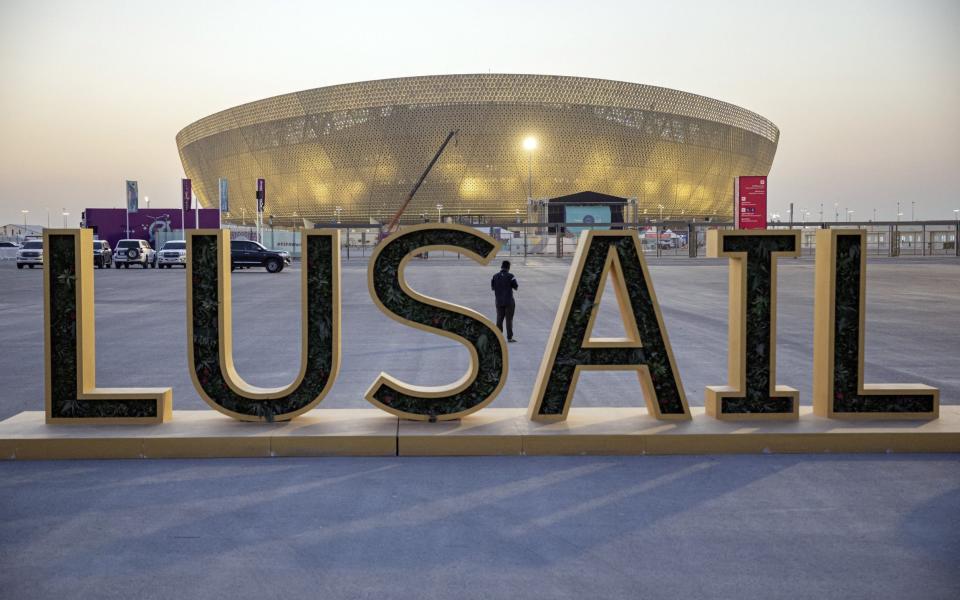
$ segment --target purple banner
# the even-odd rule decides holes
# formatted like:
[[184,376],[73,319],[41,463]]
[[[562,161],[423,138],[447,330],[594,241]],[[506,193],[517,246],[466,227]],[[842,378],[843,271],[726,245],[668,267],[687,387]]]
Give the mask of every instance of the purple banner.
[[[157,249],[157,233],[162,232],[171,232],[184,229],[181,220],[181,211],[175,208],[150,208],[129,214],[130,238],[148,240],[153,248]],[[93,229],[95,236],[110,243],[111,248],[115,248],[117,241],[126,237],[125,228],[127,213],[124,208],[88,208],[85,212],[86,227]],[[195,212],[191,210],[185,212],[188,227],[219,228],[219,211],[215,209],[199,209],[199,224],[195,223]]]
[[256,195],[257,203],[257,213],[263,213],[265,208],[265,179],[261,178],[257,178],[257,191]]

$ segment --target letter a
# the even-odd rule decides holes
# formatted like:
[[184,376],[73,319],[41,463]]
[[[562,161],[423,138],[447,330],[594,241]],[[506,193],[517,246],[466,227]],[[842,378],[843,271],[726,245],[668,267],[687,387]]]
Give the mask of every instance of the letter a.
[[[612,231],[582,231],[528,409],[529,417],[534,420],[564,420],[568,412],[581,370],[631,370],[637,373],[649,414],[659,419],[689,420],[690,413],[636,231]],[[590,334],[608,274],[612,279],[627,337],[620,339],[590,339]]]

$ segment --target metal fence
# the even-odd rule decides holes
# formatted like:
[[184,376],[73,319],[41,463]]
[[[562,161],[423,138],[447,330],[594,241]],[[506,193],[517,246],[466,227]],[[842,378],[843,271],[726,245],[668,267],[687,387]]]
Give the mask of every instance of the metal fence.
[[[518,258],[570,258],[576,250],[580,232],[586,229],[638,229],[644,253],[651,257],[705,257],[707,230],[733,228],[731,223],[666,221],[636,224],[602,223],[587,225],[580,223],[509,223],[468,225],[503,242],[498,256]],[[829,228],[864,229],[867,233],[867,250],[870,256],[960,256],[957,242],[960,226],[959,221],[915,221],[911,222],[860,222],[788,223],[772,222],[767,225],[771,229],[801,229],[801,254],[811,257],[815,251],[816,230]],[[344,259],[366,258],[371,254],[382,234],[382,229],[374,225],[352,224],[318,224],[317,227],[341,229],[341,254]],[[450,252],[433,252],[430,257],[458,258],[458,254]],[[270,231],[263,234],[263,244],[270,246]],[[299,242],[295,239],[292,255],[299,256]]]
[[[602,223],[587,225],[580,223],[528,223],[466,224],[503,242],[498,255],[505,258],[570,258],[576,250],[580,232],[585,229],[638,229],[644,253],[650,257],[704,257],[708,229],[732,229],[732,223],[665,221],[636,224]],[[853,222],[795,223],[770,222],[769,229],[801,229],[801,254],[808,257],[814,255],[816,230],[829,228],[864,229],[867,233],[867,250],[870,256],[960,256],[957,243],[960,226],[959,221],[915,221],[911,222]],[[343,259],[365,259],[371,255],[384,231],[382,226],[362,224],[324,224],[316,227],[341,229],[341,255]],[[288,251],[295,258],[299,258],[303,228],[264,227],[260,233],[260,241],[267,247]],[[253,227],[227,225],[234,239],[257,239],[257,230]],[[176,230],[157,240],[158,246],[168,239],[183,239],[182,231]],[[454,252],[431,252],[431,257],[458,258]]]

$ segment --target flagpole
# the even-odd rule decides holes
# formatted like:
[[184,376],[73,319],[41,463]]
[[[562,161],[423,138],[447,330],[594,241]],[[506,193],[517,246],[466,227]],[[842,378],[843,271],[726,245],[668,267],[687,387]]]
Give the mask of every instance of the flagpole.
[[229,212],[228,185],[228,180],[225,178],[219,178],[218,183],[219,200],[220,200],[218,213],[220,229],[223,229],[223,224],[222,220],[223,212]]
[[187,227],[186,220],[186,212],[190,210],[190,206],[193,197],[191,180],[185,178],[181,180],[181,195],[180,199],[181,213],[181,229],[184,240],[187,237],[186,232]]

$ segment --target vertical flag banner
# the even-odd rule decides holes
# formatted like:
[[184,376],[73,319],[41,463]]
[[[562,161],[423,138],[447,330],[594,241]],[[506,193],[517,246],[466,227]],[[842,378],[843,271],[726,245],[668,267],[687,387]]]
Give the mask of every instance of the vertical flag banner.
[[257,190],[256,194],[257,204],[257,213],[263,213],[265,208],[265,179],[261,178],[257,178]]
[[137,213],[138,209],[138,182],[136,181],[126,180],[126,194],[127,212]]
[[228,180],[225,178],[219,178],[219,190],[220,208],[220,212],[229,212],[228,189]]
[[735,178],[734,195],[734,216],[736,229],[766,229],[767,223],[767,176],[740,176]]
[[182,179],[182,207],[183,211],[188,211],[191,209],[192,197],[192,183],[191,179]]
[[192,200],[192,184],[191,180],[186,178],[182,180],[182,194],[181,217],[181,227],[184,232],[187,228],[186,219],[186,214],[190,211]]

